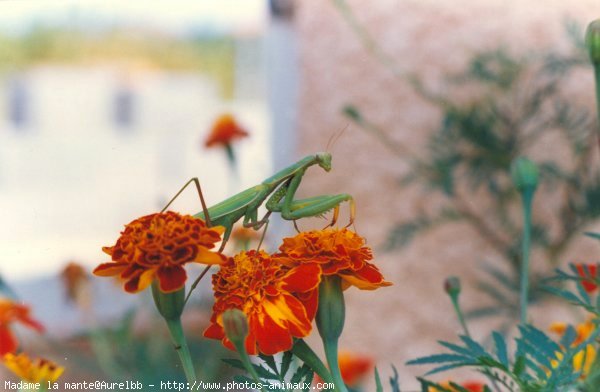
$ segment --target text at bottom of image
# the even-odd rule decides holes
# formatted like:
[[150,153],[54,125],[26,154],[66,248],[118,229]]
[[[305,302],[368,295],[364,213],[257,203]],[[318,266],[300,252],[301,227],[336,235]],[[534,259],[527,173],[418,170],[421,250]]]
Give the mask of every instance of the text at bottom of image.
[[4,390],[29,391],[41,390],[48,391],[60,391],[71,390],[75,391],[90,390],[103,391],[126,390],[140,390],[147,391],[162,390],[185,391],[198,391],[213,390],[232,391],[277,390],[307,390],[325,391],[334,389],[333,383],[298,383],[284,382],[276,383],[238,382],[234,381],[226,382],[207,382],[199,381],[191,383],[186,382],[166,381],[151,384],[138,381],[112,382],[104,381],[57,382],[37,383],[18,381],[20,382],[8,381],[4,381]]

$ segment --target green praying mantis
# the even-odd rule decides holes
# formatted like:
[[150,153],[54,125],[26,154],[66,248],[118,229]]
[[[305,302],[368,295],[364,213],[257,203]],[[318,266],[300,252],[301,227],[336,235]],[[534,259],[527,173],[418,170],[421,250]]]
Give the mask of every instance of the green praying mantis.
[[[306,157],[271,176],[260,184],[247,189],[207,209],[198,178],[192,178],[180,189],[160,212],[164,212],[172,203],[191,183],[195,184],[202,206],[203,211],[193,216],[206,221],[208,226],[224,226],[225,230],[219,253],[223,250],[231,234],[234,224],[243,218],[243,226],[257,230],[267,223],[271,214],[275,212],[280,214],[283,219],[294,221],[303,218],[323,215],[333,209],[333,216],[329,226],[333,226],[338,218],[340,204],[347,201],[350,205],[350,214],[348,226],[353,224],[355,212],[355,205],[352,196],[348,194],[324,195],[316,196],[303,199],[294,199],[297,190],[307,169],[317,164],[327,172],[331,170],[331,153],[321,152]],[[184,301],[187,302],[192,292],[211,267],[207,265],[192,285]],[[258,208],[264,204],[267,211],[262,218],[258,220]]]
[[[350,219],[348,226],[353,223],[355,211],[354,200],[350,194],[323,195],[302,199],[294,199],[297,190],[307,169],[315,164],[327,171],[331,171],[331,153],[321,152],[306,157],[271,176],[260,184],[247,189],[207,209],[202,193],[199,181],[196,177],[188,181],[162,210],[166,210],[189,184],[195,183],[203,209],[204,210],[194,216],[203,219],[211,226],[219,225],[225,227],[221,251],[229,238],[235,223],[243,218],[243,226],[257,230],[267,223],[271,214],[275,212],[279,213],[283,219],[294,221],[298,219],[307,217],[320,216],[333,209],[333,215],[330,226],[334,225],[338,217],[340,203],[349,202],[350,206]],[[263,218],[258,219],[258,208],[264,204],[267,211]]]

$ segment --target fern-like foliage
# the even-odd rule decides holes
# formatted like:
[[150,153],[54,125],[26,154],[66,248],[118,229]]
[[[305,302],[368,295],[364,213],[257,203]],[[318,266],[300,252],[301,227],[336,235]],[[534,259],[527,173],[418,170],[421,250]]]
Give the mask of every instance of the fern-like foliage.
[[[422,357],[408,362],[409,365],[434,365],[433,369],[425,374],[429,375],[457,368],[473,368],[489,378],[491,384],[500,385],[508,391],[531,392],[553,392],[567,390],[577,383],[581,376],[581,370],[575,368],[573,358],[589,345],[594,343],[600,332],[598,328],[586,339],[574,345],[577,335],[572,327],[568,328],[561,341],[556,342],[543,332],[531,325],[527,324],[519,327],[520,336],[515,339],[516,349],[513,355],[509,355],[509,349],[504,337],[498,332],[492,332],[493,350],[488,350],[469,336],[460,336],[461,343],[457,344],[443,341],[438,342],[450,352]],[[449,391],[441,385],[422,379],[422,384],[436,388],[440,391]]]
[[[279,365],[273,356],[260,354],[261,364],[252,364],[263,385],[273,384],[277,386],[277,390],[288,392],[306,392],[311,390],[314,373],[308,365],[304,364],[300,366],[294,363],[294,357],[289,350],[282,355]],[[245,372],[245,368],[242,362],[237,359],[223,359],[224,362],[235,368]],[[242,383],[246,382],[251,384],[256,381],[244,375],[235,375],[234,381]],[[309,385],[299,389],[287,389],[280,387],[286,385]]]

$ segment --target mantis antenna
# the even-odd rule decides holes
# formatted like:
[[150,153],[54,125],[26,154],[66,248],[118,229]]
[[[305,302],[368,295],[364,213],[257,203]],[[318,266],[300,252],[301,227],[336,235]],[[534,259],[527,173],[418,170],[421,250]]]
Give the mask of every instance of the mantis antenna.
[[348,123],[341,131],[333,133],[330,137],[327,143],[325,151],[329,151],[330,147],[332,147],[346,131],[349,127],[350,123]]

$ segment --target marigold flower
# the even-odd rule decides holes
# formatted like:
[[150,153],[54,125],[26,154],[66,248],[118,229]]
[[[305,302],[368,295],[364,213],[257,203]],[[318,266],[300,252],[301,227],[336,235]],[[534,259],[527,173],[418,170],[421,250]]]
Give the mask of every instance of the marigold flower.
[[223,114],[217,118],[213,125],[210,133],[205,141],[205,146],[208,147],[229,145],[233,140],[246,137],[249,135],[247,131],[242,128],[231,114]]
[[10,329],[10,325],[14,322],[19,322],[39,332],[44,332],[44,326],[29,315],[30,311],[27,306],[18,304],[10,300],[6,299],[0,298],[0,356],[16,351],[18,345],[18,341]]
[[[593,344],[588,344],[577,353],[573,358],[573,367],[576,371],[581,372],[581,378],[585,378],[589,372],[597,354],[596,349]],[[571,346],[577,346],[587,339],[595,329],[595,325],[591,318],[583,323],[579,324],[575,326],[576,337]],[[566,323],[556,322],[551,324],[549,330],[561,336],[565,333],[568,327]],[[556,359],[551,360],[553,367],[556,367],[563,357],[562,352],[556,352]]]
[[114,246],[110,247],[104,247],[103,251],[112,257],[112,262],[100,264],[93,272],[97,276],[113,276],[118,275],[125,281],[124,290],[134,294],[148,287],[154,279],[158,279],[160,290],[166,293],[177,291],[183,287],[187,278],[186,270],[182,267],[187,263],[219,264],[225,261],[225,257],[221,254],[210,250],[219,242],[224,231],[223,227],[219,226],[208,228],[203,220],[169,211],[162,213],[156,213],[139,218],[126,225],[124,230]]
[[[579,263],[574,265],[577,269],[578,275],[582,278],[581,283],[585,291],[590,294],[596,291],[598,287],[597,283],[595,281],[598,275],[597,264],[586,264],[584,268],[584,264]],[[588,275],[586,272],[586,266],[589,273]]]
[[215,300],[210,326],[204,332],[205,337],[222,340],[226,347],[233,349],[233,345],[224,335],[222,315],[227,309],[240,309],[248,319],[249,333],[244,344],[249,355],[255,355],[259,352],[269,355],[288,350],[292,347],[293,341],[292,337],[306,337],[312,330],[311,322],[316,308],[316,289],[320,281],[321,272],[318,266],[310,264],[288,268],[278,263],[265,252],[252,250],[240,253],[228,260],[212,278]]
[[73,262],[69,262],[64,268],[61,273],[61,277],[63,282],[66,294],[67,299],[74,302],[77,302],[77,299],[81,297],[82,288],[84,287],[88,279],[88,272],[80,264]]
[[376,266],[368,262],[373,258],[371,249],[365,245],[364,239],[356,233],[346,229],[326,229],[302,232],[291,238],[285,238],[279,249],[281,253],[275,256],[279,262],[290,267],[310,263],[315,263],[321,267],[323,275],[340,275],[343,289],[353,286],[363,290],[372,290],[393,284],[386,281]]
[[63,367],[58,366],[54,363],[48,360],[41,358],[37,358],[33,360],[23,353],[16,355],[9,353],[3,357],[5,366],[22,380],[27,382],[36,383],[41,383],[54,382],[61,376],[64,371]]
[[351,387],[357,385],[373,368],[373,360],[368,357],[356,355],[348,352],[340,352],[338,359],[340,369],[344,383]]

